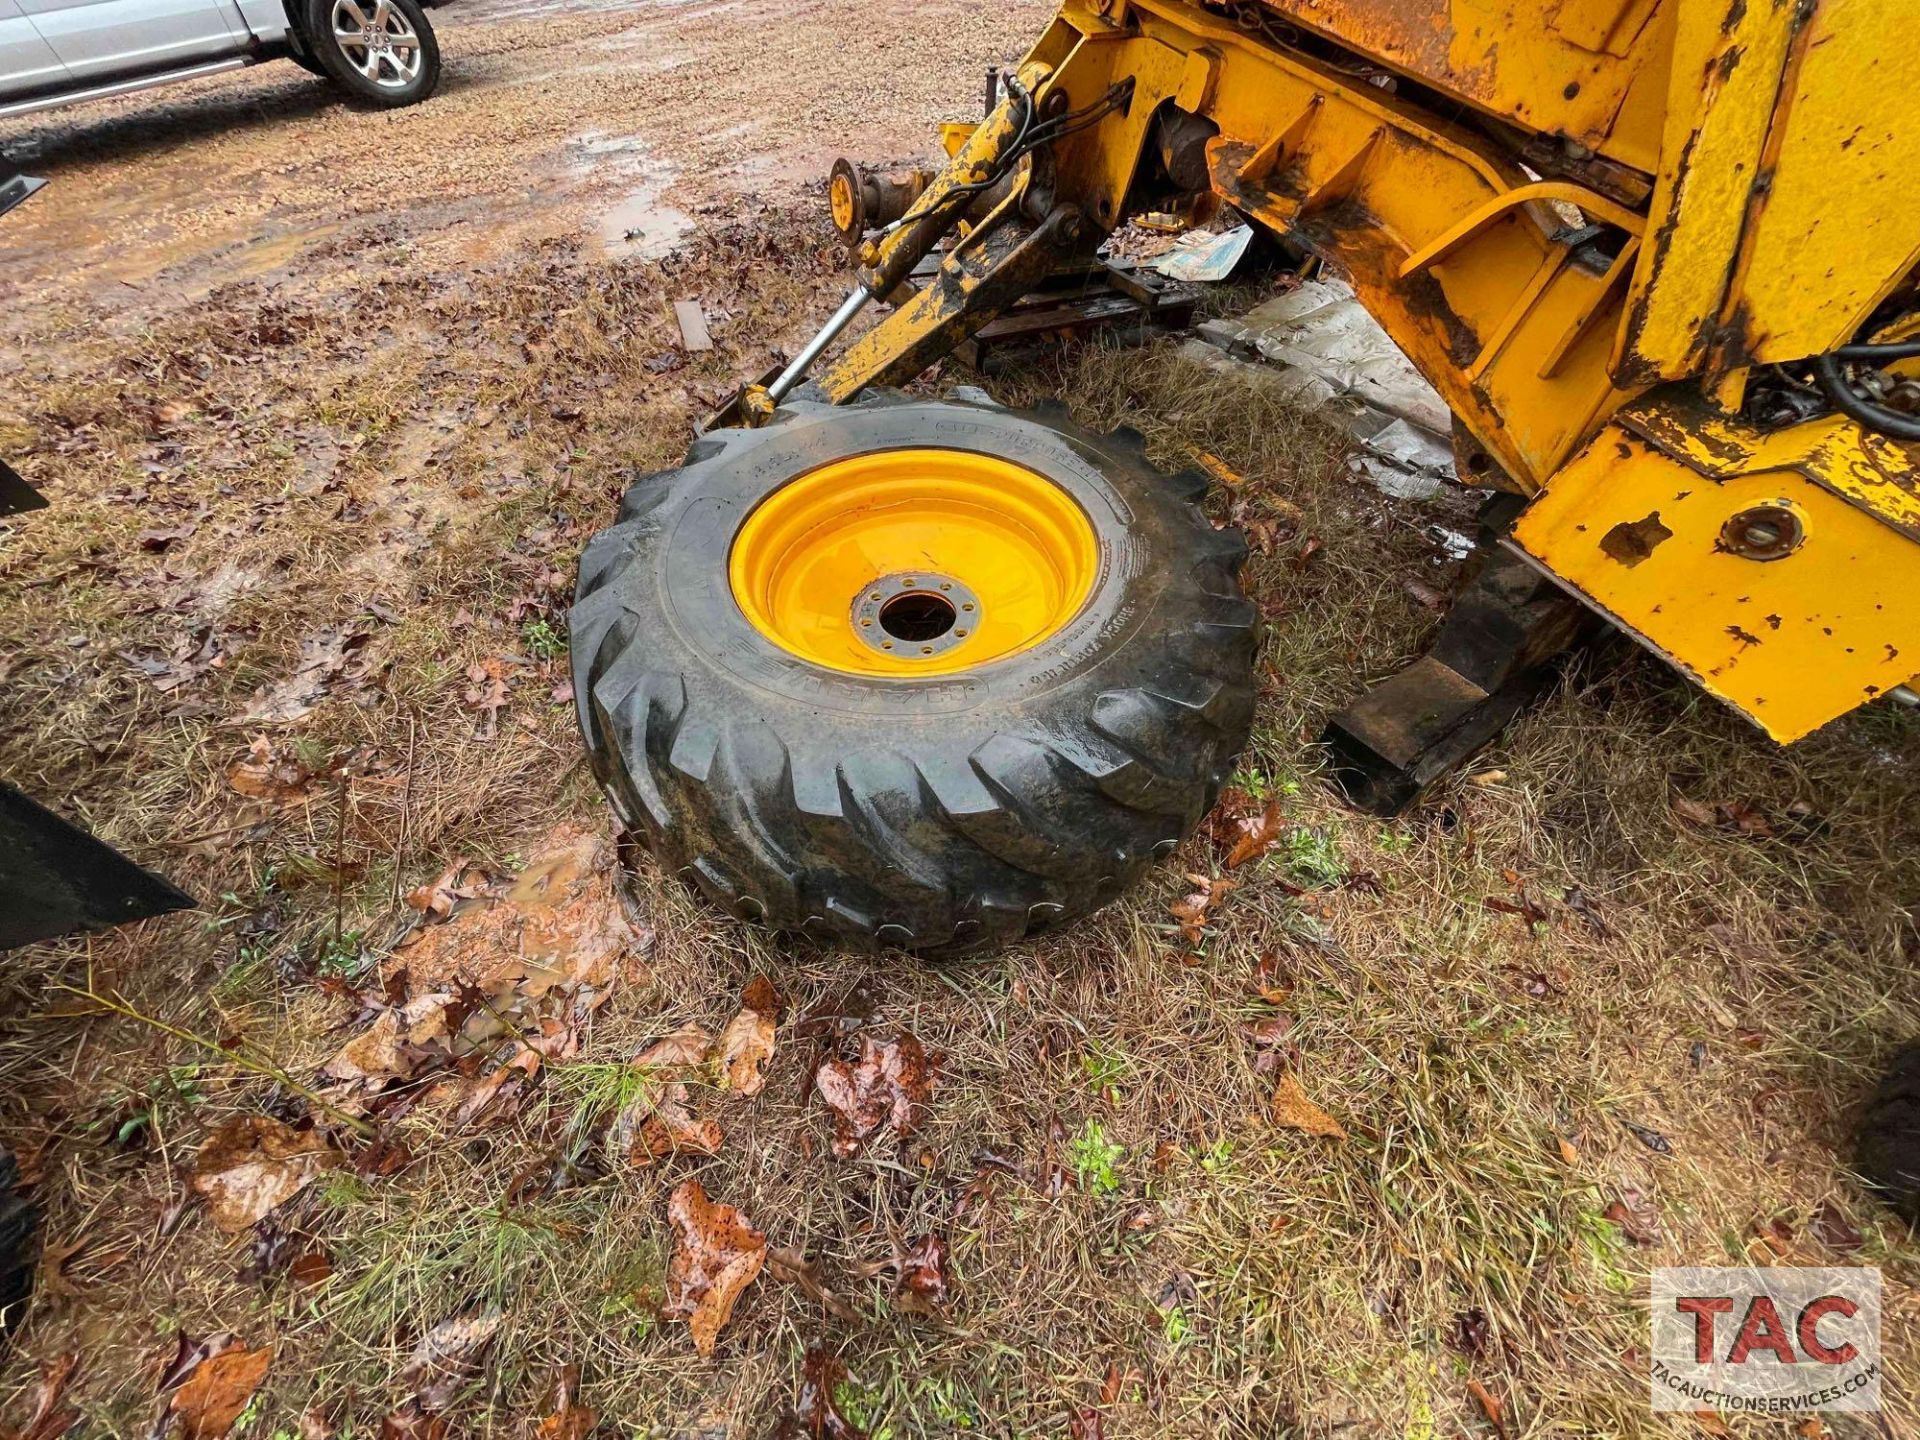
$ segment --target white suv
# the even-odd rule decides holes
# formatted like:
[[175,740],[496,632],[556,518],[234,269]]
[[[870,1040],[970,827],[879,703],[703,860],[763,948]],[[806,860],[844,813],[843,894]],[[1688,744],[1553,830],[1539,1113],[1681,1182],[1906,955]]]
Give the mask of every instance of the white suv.
[[425,100],[437,83],[441,61],[435,37],[419,0],[0,0],[0,118],[121,94],[285,56],[329,78],[362,101],[386,108]]

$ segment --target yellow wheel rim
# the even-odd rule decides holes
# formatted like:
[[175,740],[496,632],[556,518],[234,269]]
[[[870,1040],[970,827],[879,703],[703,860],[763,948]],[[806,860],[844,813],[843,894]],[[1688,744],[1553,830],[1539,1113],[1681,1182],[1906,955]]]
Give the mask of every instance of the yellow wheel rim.
[[850,231],[854,218],[854,193],[851,179],[846,174],[834,174],[830,184],[830,203],[832,218],[836,229],[842,232]]
[[733,540],[728,576],[735,600],[758,633],[802,659],[843,673],[884,676],[928,676],[968,670],[1040,644],[1069,621],[1083,605],[1098,573],[1099,547],[1091,522],[1070,495],[1043,475],[1004,460],[965,451],[926,448],[879,452],[830,463],[781,486],[754,509]]

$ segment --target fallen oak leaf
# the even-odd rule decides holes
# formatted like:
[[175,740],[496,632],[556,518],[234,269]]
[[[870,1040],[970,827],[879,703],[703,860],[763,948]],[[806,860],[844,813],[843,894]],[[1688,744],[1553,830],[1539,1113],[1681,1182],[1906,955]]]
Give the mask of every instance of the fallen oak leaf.
[[1344,1141],[1348,1136],[1340,1123],[1307,1097],[1297,1078],[1289,1073],[1282,1076],[1274,1092],[1271,1102],[1275,1123],[1313,1135]]
[[808,1347],[803,1358],[801,1383],[794,1407],[782,1419],[769,1440],[867,1440],[867,1433],[852,1422],[838,1409],[838,1398],[847,1380],[847,1372],[832,1351],[817,1345]]
[[254,1351],[237,1344],[203,1358],[173,1393],[168,1410],[181,1418],[180,1440],[223,1440],[253,1397],[270,1364],[274,1350],[270,1345]]
[[380,1440],[447,1440],[451,1433],[450,1424],[445,1417],[429,1413],[416,1399],[410,1399],[383,1419],[380,1434]]
[[1198,946],[1202,941],[1208,918],[1228,893],[1237,888],[1239,882],[1226,879],[1217,879],[1191,872],[1184,876],[1196,889],[1174,905],[1168,911],[1179,924],[1182,934],[1191,945]]
[[1268,854],[1281,842],[1283,831],[1279,799],[1275,798],[1268,800],[1260,815],[1241,817],[1235,821],[1236,840],[1223,862],[1225,868],[1231,870]]
[[834,1116],[833,1154],[844,1160],[858,1154],[869,1137],[890,1120],[896,1134],[905,1137],[916,1130],[935,1084],[935,1063],[916,1038],[903,1029],[884,1042],[870,1035],[862,1035],[859,1060],[852,1065],[830,1058],[816,1071],[815,1088]]
[[1662,1240],[1659,1212],[1646,1192],[1632,1183],[1622,1181],[1619,1190],[1619,1197],[1612,1201],[1603,1212],[1604,1217],[1618,1226],[1629,1240],[1640,1246],[1655,1246]]
[[499,1309],[490,1307],[477,1313],[451,1316],[432,1327],[417,1344],[401,1373],[401,1383],[414,1392],[413,1398],[429,1413],[444,1410],[504,1321],[504,1315]]
[[648,1046],[631,1064],[646,1074],[651,1082],[621,1111],[609,1129],[608,1146],[614,1153],[623,1153],[630,1163],[643,1167],[673,1153],[716,1154],[724,1141],[724,1130],[714,1121],[694,1118],[689,1109],[688,1079],[703,1073],[713,1041],[699,1026],[688,1026]]
[[945,1269],[948,1251],[945,1237],[937,1233],[930,1233],[913,1240],[901,1258],[895,1293],[896,1302],[900,1308],[924,1314],[937,1314],[948,1294],[948,1281]]
[[765,1083],[760,1069],[774,1054],[778,1002],[769,983],[761,980],[749,985],[743,996],[742,1009],[726,1024],[717,1043],[721,1083],[730,1092],[743,1098],[759,1094]]
[[711,1356],[743,1290],[757,1277],[768,1256],[765,1235],[752,1227],[736,1207],[710,1201],[698,1180],[682,1181],[669,1198],[668,1217],[677,1235],[667,1275],[667,1299],[661,1313],[665,1318],[687,1321],[697,1352]]
[[33,1393],[33,1410],[26,1424],[20,1430],[6,1432],[10,1440],[61,1440],[82,1418],[79,1411],[63,1407],[63,1401],[78,1369],[78,1355],[68,1352],[42,1363]]
[[266,735],[260,733],[250,743],[247,758],[234,762],[227,770],[228,784],[236,793],[284,807],[308,803],[324,778],[309,770],[295,758],[279,753]]
[[555,1382],[553,1399],[554,1413],[543,1419],[534,1432],[534,1440],[586,1440],[598,1425],[599,1415],[594,1409],[574,1404],[574,1397],[579,1383],[580,1371],[577,1365],[570,1364],[562,1368]]
[[343,1159],[319,1134],[298,1132],[270,1116],[235,1116],[206,1142],[196,1156],[191,1186],[207,1199],[214,1224],[227,1233],[243,1232],[326,1170],[341,1164]]
[[499,711],[508,704],[508,684],[505,673],[505,663],[500,657],[492,657],[470,666],[467,679],[472,683],[465,696],[466,703],[482,712],[483,720],[474,738],[485,740],[494,739],[497,735]]

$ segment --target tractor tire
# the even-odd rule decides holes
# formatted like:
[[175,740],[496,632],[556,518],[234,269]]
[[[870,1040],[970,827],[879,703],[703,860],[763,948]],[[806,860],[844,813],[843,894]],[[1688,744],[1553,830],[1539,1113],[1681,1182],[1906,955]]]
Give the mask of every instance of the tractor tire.
[[[975,391],[937,403],[879,391],[846,406],[791,400],[763,428],[714,431],[694,442],[683,465],[632,485],[615,524],[585,548],[571,624],[575,697],[591,763],[620,821],[673,870],[730,913],[834,946],[906,949],[937,957],[994,949],[1089,911],[1119,895],[1155,858],[1169,855],[1207,812],[1250,731],[1257,618],[1237,579],[1247,548],[1238,530],[1215,528],[1200,509],[1205,475],[1157,471],[1134,431],[1098,436],[1073,425],[1063,407],[1011,412]],[[831,579],[812,613],[779,599],[816,572]]]
[[1900,1048],[1866,1105],[1856,1133],[1855,1150],[1857,1171],[1877,1190],[1885,1202],[1910,1225],[1920,1226],[1920,1041]]
[[23,1319],[38,1264],[38,1208],[18,1193],[19,1179],[17,1160],[11,1152],[0,1146],[0,1351],[4,1348]]

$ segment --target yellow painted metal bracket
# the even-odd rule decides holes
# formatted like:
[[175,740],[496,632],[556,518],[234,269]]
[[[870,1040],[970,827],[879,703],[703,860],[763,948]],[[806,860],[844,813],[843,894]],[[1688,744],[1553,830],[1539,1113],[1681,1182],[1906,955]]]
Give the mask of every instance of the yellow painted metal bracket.
[[1912,678],[1920,665],[1920,501],[1913,476],[1920,457],[1842,421],[1818,420],[1770,435],[1702,418],[1700,399],[1685,387],[1670,387],[1622,412],[1552,480],[1521,517],[1512,542],[1541,568],[1783,743],[1797,739]]

